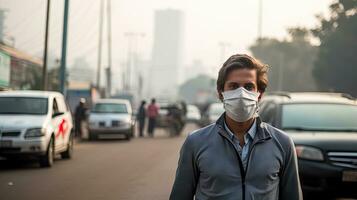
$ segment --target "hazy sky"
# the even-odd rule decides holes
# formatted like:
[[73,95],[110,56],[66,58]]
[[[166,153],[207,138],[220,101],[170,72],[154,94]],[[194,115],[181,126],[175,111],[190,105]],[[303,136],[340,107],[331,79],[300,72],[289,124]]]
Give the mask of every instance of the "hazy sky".
[[[233,53],[244,52],[249,52],[249,47],[257,37],[258,9],[258,0],[137,0],[112,0],[112,36],[114,80],[119,74],[119,69],[127,54],[128,39],[124,36],[125,32],[144,32],[146,36],[138,40],[138,48],[144,59],[150,59],[152,47],[154,10],[170,8],[183,10],[185,14],[184,47],[184,61],[186,65],[191,64],[194,59],[202,60],[208,71],[214,71],[221,65],[219,42],[227,42],[232,45],[227,51],[227,56]],[[23,50],[30,54],[42,56],[46,0],[0,0],[0,8],[7,8],[5,33],[16,38],[15,47]],[[286,28],[293,26],[300,26],[313,27],[317,22],[314,15],[321,13],[327,13],[331,0],[322,0],[318,1],[304,0],[263,0],[263,36],[282,38],[287,37]],[[97,60],[99,0],[70,0],[69,38],[68,61],[69,66],[76,57],[85,57],[92,67],[96,67]],[[60,57],[63,4],[63,0],[52,0],[50,34],[50,50],[56,57]],[[103,60],[106,65],[106,43],[104,43]],[[104,39],[106,42],[106,26],[104,26]]]

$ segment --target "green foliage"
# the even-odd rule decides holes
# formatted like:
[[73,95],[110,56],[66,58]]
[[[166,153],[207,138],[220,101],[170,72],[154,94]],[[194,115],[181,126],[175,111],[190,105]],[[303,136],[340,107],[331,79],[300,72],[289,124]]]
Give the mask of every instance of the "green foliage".
[[312,30],[313,35],[320,40],[320,48],[315,65],[314,74],[320,87],[325,90],[344,92],[357,96],[357,58],[356,54],[357,50],[357,0],[339,0],[330,5],[330,17],[326,18],[318,16],[320,23],[318,27]]
[[296,27],[298,28],[288,28],[289,38],[282,41],[271,38],[266,38],[258,39],[255,44],[250,47],[251,50],[254,56],[270,66],[268,75],[269,80],[268,91],[316,91],[316,86],[315,81],[312,76],[313,63],[317,53],[317,47],[311,45],[309,31],[305,28]]

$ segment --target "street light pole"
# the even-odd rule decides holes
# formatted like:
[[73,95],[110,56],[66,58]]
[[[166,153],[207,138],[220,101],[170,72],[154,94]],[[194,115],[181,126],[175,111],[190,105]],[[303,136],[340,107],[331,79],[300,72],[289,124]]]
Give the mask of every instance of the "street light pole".
[[111,96],[112,84],[112,49],[111,32],[111,0],[107,0],[107,20],[108,38],[108,64],[107,85],[108,83],[107,88],[109,97]]
[[97,67],[97,72],[96,85],[99,90],[100,90],[100,86],[101,72],[101,66],[102,48],[102,43],[103,25],[103,17],[104,11],[103,13],[104,5],[104,0],[100,0],[99,21],[99,32],[98,49]]
[[66,72],[66,62],[67,44],[67,38],[68,24],[69,0],[65,0],[64,11],[63,28],[62,43],[62,47],[60,73],[60,92],[63,94],[65,94],[65,89],[66,75],[65,70]]
[[49,25],[50,11],[50,4],[51,0],[47,0],[46,20],[45,35],[44,48],[43,61],[42,78],[42,88],[43,90],[47,90],[47,60],[48,42]]
[[262,17],[263,13],[262,14],[263,10],[263,4],[262,0],[259,0],[259,6],[258,21],[258,39],[262,39],[262,25],[263,21]]

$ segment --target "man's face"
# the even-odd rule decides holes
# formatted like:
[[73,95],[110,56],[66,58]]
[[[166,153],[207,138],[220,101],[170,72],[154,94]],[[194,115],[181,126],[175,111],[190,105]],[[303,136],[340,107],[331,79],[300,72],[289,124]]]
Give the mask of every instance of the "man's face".
[[[244,87],[245,89],[249,91],[258,92],[257,79],[257,74],[255,69],[250,69],[244,68],[242,69],[236,69],[231,71],[228,75],[225,82],[223,92],[225,91],[234,90],[240,87]],[[221,99],[222,97],[220,93]]]

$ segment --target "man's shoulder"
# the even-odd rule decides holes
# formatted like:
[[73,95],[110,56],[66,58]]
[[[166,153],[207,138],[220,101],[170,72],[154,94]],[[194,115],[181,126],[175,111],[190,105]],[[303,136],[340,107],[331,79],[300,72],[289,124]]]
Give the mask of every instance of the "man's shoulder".
[[217,132],[217,128],[215,123],[213,123],[211,124],[196,130],[192,132],[188,135],[186,140],[187,140],[194,143],[200,142],[204,141],[212,135],[212,133],[213,133]]
[[259,125],[270,134],[273,140],[274,140],[281,145],[284,149],[288,149],[292,147],[293,142],[292,138],[284,131],[273,126],[267,123],[263,122]]

